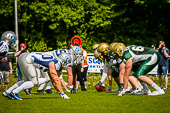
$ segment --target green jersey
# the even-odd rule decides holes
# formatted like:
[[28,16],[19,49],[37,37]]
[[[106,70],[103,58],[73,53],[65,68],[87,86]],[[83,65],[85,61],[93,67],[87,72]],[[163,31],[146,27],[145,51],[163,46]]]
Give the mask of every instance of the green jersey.
[[131,46],[127,46],[125,51],[124,52],[123,56],[122,57],[123,62],[126,63],[129,59],[133,59],[132,63],[134,63],[132,64],[136,63],[147,60],[148,58],[152,56],[155,52],[158,52],[156,50],[148,47],[139,46],[135,45],[129,45]]

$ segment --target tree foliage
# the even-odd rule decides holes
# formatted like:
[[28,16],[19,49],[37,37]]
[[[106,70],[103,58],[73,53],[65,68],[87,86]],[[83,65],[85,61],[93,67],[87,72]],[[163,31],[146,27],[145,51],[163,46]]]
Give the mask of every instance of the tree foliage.
[[[36,0],[32,1],[28,0],[18,0],[18,11],[19,39],[20,43],[25,42],[29,49],[33,51],[47,51],[53,49],[67,48],[68,42],[72,37],[76,35],[80,36],[83,40],[83,47],[89,52],[93,52],[91,48],[93,44],[98,43],[105,42],[109,44],[113,42],[122,42],[127,45],[134,44],[146,46],[150,46],[153,44],[158,44],[159,40],[164,40],[169,48],[170,48],[168,41],[170,26],[169,20],[170,20],[169,14],[170,6],[170,0],[154,0],[150,1],[146,0]],[[1,0],[0,15],[1,24],[0,29],[1,34],[7,30],[14,30],[14,0]]]

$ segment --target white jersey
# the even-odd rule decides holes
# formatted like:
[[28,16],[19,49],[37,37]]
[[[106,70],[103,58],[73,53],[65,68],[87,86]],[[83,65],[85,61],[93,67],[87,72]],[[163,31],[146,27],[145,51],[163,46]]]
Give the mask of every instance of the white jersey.
[[0,58],[4,57],[5,56],[6,56],[9,51],[9,49],[8,44],[4,41],[0,41]]
[[62,53],[68,53],[71,57],[72,61],[71,62],[72,67],[73,65],[73,61],[74,63],[73,58],[73,57],[70,50],[64,49],[57,49],[59,50],[55,50],[42,53],[42,55],[45,54],[47,54],[52,56],[56,58],[58,58],[58,56]]
[[[52,61],[56,62],[55,63],[55,67],[57,71],[60,71],[61,69],[61,61],[58,57],[56,58],[48,54],[38,55],[40,54],[30,54],[33,59],[35,67],[40,68],[41,69],[45,67],[48,68],[49,67],[49,63]],[[35,66],[38,64],[39,64],[39,66]]]

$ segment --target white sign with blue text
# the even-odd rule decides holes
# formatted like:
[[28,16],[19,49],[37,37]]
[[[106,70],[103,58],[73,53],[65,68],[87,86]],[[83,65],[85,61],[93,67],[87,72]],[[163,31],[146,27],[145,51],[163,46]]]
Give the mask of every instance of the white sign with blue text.
[[88,67],[88,72],[96,73],[100,73],[100,69],[103,69],[104,63],[97,60],[96,60],[94,56],[89,56],[87,57]]

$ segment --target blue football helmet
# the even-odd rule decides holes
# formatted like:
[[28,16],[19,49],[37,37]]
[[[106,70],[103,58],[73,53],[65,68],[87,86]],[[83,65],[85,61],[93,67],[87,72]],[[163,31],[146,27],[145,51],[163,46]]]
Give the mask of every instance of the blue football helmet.
[[84,56],[83,55],[82,49],[78,46],[74,46],[70,48],[71,54],[73,58],[74,62],[77,58]]
[[3,33],[1,37],[1,41],[5,41],[8,45],[9,44],[10,47],[14,49],[16,49],[17,43],[16,36],[14,32],[12,31],[7,31]]
[[72,60],[71,56],[67,53],[62,53],[58,56],[62,63],[62,67],[67,68],[65,67],[71,66],[71,60]]

